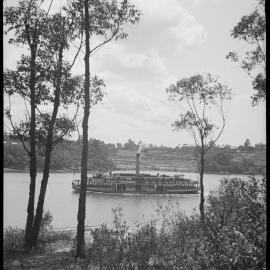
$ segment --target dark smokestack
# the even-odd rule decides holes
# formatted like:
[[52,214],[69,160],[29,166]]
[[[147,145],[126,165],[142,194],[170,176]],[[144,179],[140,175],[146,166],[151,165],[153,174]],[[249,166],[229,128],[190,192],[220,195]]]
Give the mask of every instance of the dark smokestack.
[[136,174],[139,175],[140,171],[140,153],[137,153],[136,156]]

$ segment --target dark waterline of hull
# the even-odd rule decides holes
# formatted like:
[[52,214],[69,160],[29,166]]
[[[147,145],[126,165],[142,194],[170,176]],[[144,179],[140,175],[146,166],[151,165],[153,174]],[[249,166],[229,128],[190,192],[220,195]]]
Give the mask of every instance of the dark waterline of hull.
[[[179,190],[175,190],[159,191],[139,191],[141,192],[135,191],[116,191],[110,190],[92,189],[88,189],[86,190],[87,192],[96,193],[115,194],[135,194],[133,195],[142,194],[197,194],[199,191],[199,189],[195,189]],[[73,188],[75,193],[80,191],[80,188]]]

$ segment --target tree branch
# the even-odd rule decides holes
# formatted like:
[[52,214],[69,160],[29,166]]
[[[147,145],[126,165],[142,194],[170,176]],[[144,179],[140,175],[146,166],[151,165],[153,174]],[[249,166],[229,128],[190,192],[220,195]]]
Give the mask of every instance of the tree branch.
[[29,112],[27,108],[26,102],[26,98],[24,97],[23,97],[26,110],[28,116],[30,120],[30,117],[31,119]]
[[265,61],[266,57],[265,54],[261,47],[260,43],[257,37],[254,38],[256,39],[258,46],[258,48],[263,56],[263,60],[266,65],[266,59]]
[[81,144],[80,138],[79,125],[82,120],[82,118],[77,124],[77,120],[75,118],[76,131],[77,129],[78,136],[78,140],[80,143]]
[[193,129],[191,129],[192,136],[193,136],[197,151],[200,153],[201,153],[199,145],[197,140],[196,135]]
[[[65,132],[61,135],[55,140],[54,139],[52,143],[55,144],[57,144],[69,131],[70,130],[65,130],[67,131]],[[75,120],[79,109],[79,102],[78,102],[76,111],[74,116],[72,120],[71,121],[72,124]]]
[[70,67],[70,70],[72,68],[76,60],[78,55],[81,50],[83,43],[83,36],[82,34],[81,39],[80,45],[76,54]]
[[90,54],[94,51],[100,47],[104,45],[110,41],[115,37],[119,30],[120,24],[118,20],[118,25],[116,30],[114,31],[109,39],[106,38],[106,40],[95,47],[91,50],[90,49]]
[[23,139],[23,137],[21,133],[19,131],[15,126],[13,123],[11,113],[10,114],[11,110],[11,106],[10,95],[9,97],[9,106],[8,111],[9,113],[8,118],[11,124],[13,130],[17,135],[19,139],[23,146],[23,147],[29,156],[30,158],[31,154],[29,148],[28,150]]
[[215,144],[217,140],[218,140],[222,133],[224,129],[225,125],[225,118],[222,106],[221,104],[220,109],[218,105],[217,106],[219,109],[222,117],[223,123],[222,127],[219,133],[216,138],[217,139],[212,140],[212,141],[208,147],[206,148],[205,153],[214,145],[212,144]]

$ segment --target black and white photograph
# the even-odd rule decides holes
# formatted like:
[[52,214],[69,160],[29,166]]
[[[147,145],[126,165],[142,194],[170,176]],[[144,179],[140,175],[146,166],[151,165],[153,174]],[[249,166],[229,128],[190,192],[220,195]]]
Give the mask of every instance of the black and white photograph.
[[267,270],[266,259],[267,218],[266,211],[266,13],[265,0],[17,0],[3,0],[3,265],[3,269],[132,270]]

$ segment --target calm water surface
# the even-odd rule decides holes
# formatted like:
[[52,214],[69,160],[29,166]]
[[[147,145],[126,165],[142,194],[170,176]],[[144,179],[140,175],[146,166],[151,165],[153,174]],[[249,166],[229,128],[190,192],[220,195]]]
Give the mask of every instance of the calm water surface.
[[[87,193],[86,204],[86,225],[99,225],[103,223],[111,224],[113,219],[112,208],[121,207],[123,211],[124,218],[131,227],[135,222],[140,223],[147,221],[152,217],[155,217],[158,204],[166,205],[170,196],[173,201],[178,203],[180,210],[184,211],[187,215],[191,214],[193,210],[198,211],[199,201],[199,194],[190,194],[184,195],[180,194],[172,195],[145,194],[134,195],[91,193]],[[54,228],[71,227],[77,226],[77,216],[79,193],[73,191],[71,185],[74,175],[71,173],[51,173],[48,184],[44,206],[44,210],[50,210],[53,216],[53,224]],[[27,203],[29,192],[29,173],[12,173],[6,172],[4,175],[4,227],[13,226],[24,228],[26,220]],[[205,174],[204,180],[206,196],[210,190],[216,189],[224,175]],[[184,173],[185,176],[194,180],[199,180],[199,175],[195,173]],[[42,175],[38,173],[37,180],[37,193],[39,193],[41,177]],[[156,174],[156,171],[142,171],[142,173],[151,173]],[[236,177],[247,178],[247,175],[239,175]],[[171,172],[160,172],[158,173],[175,174]],[[38,195],[36,195],[36,200],[38,199]]]

